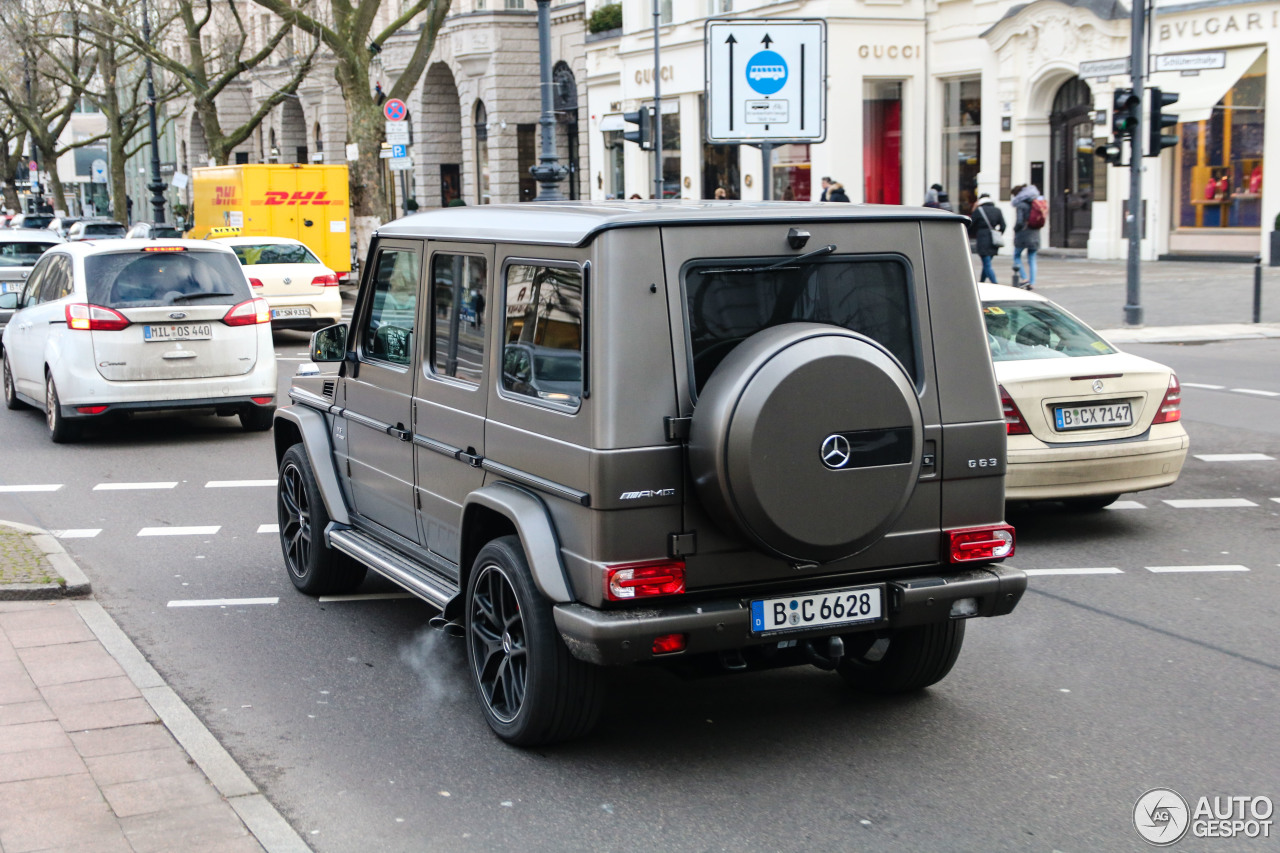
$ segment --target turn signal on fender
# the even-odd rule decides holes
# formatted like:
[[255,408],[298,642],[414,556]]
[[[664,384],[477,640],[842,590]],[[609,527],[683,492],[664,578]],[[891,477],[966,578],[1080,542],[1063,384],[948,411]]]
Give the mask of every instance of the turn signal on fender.
[[949,559],[951,563],[986,561],[1008,557],[1014,553],[1015,543],[1015,532],[1012,526],[1005,524],[995,526],[949,530]]

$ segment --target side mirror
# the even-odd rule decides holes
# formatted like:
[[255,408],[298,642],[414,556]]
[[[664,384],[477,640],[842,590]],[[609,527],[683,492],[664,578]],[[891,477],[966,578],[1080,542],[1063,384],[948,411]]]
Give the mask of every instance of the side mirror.
[[15,310],[18,306],[19,294],[15,292],[0,293],[0,309]]
[[334,362],[342,362],[346,356],[348,328],[346,324],[337,324],[319,330],[312,335],[310,349],[310,360],[317,363]]

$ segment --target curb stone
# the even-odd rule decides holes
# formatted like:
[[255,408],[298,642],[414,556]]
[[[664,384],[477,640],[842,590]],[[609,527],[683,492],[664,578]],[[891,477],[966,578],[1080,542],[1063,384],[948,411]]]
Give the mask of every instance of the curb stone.
[[44,529],[10,521],[0,520],[0,528],[6,528],[30,535],[30,544],[41,552],[50,567],[50,573],[62,581],[40,584],[26,583],[0,584],[0,601],[56,600],[64,598],[89,596],[92,592],[91,582],[66,551],[59,540]]

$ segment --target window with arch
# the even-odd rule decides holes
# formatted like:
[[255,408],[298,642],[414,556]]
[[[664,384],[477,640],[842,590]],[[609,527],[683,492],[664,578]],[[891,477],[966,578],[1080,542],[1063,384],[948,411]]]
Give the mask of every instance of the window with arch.
[[475,154],[477,191],[477,204],[487,204],[491,203],[488,140],[488,122],[487,111],[482,101],[477,100],[474,113]]
[[314,126],[314,149],[317,154],[323,154],[324,149],[321,126],[319,122],[316,122]]

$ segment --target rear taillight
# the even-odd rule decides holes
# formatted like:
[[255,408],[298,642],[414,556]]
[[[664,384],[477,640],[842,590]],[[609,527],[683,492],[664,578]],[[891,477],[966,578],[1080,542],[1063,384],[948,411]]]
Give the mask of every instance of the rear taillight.
[[261,288],[265,285],[263,283],[260,279],[254,278],[250,278],[249,282],[251,286],[257,288]]
[[252,402],[258,405],[268,405],[274,403],[274,397],[268,396],[256,396],[251,398]]
[[1168,389],[1161,402],[1159,409],[1152,423],[1157,424],[1179,422],[1181,415],[1181,401],[1180,384],[1175,374],[1171,374]]
[[1007,435],[1030,434],[1030,430],[1019,409],[1003,386],[998,385],[1006,428]]
[[1014,528],[1006,524],[994,525],[995,526],[948,530],[949,544],[949,559],[951,563],[986,561],[1008,557],[1014,553],[1015,543]]
[[120,331],[131,325],[131,321],[115,310],[101,306],[82,303],[73,303],[65,306],[65,317],[68,328],[76,330],[107,331]]
[[228,326],[240,326],[270,323],[270,310],[267,301],[261,298],[256,298],[234,305],[221,320]]
[[672,633],[655,637],[651,645],[651,650],[654,655],[671,654],[684,651],[687,645],[687,635],[683,633]]
[[316,276],[311,283],[314,286],[321,286],[325,287],[332,286],[337,286],[339,283],[338,276],[333,273]]
[[108,409],[108,405],[94,405],[92,406],[77,406],[76,411],[81,414],[88,415],[95,415],[103,413]]
[[606,566],[604,587],[606,599],[614,601],[624,601],[642,598],[685,593],[685,564],[680,561],[658,561]]

